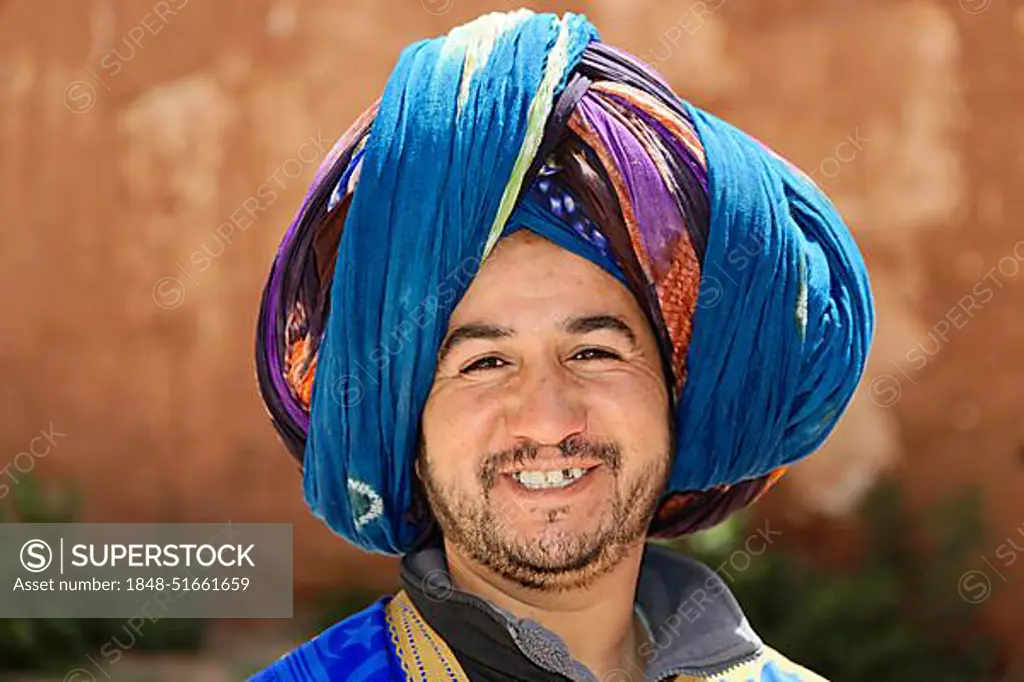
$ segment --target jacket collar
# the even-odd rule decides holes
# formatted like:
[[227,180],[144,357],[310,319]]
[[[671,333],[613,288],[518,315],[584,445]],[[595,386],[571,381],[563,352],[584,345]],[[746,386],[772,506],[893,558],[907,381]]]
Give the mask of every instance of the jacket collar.
[[[641,679],[661,680],[681,674],[710,676],[759,655],[764,645],[748,623],[734,596],[719,576],[707,566],[664,547],[648,543],[642,563],[634,606],[648,630],[649,641],[640,650],[646,666]],[[425,621],[447,642],[459,660],[504,670],[532,669],[529,679],[538,679],[545,673],[577,682],[595,682],[593,674],[571,656],[559,637],[533,620],[519,618],[484,599],[454,587],[442,548],[432,547],[405,556],[402,561],[402,583]]]

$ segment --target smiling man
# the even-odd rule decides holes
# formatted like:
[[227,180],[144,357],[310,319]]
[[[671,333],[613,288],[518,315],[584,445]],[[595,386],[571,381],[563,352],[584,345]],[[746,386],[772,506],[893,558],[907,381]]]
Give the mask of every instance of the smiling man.
[[257,674],[256,680],[491,680],[638,682],[642,680],[819,680],[761,641],[720,577],[697,562],[648,541],[706,529],[753,501],[793,463],[815,451],[834,428],[862,374],[874,323],[865,265],[838,214],[810,179],[756,140],[678,98],[658,76],[631,56],[603,44],[585,18],[519,12],[490,15],[405,49],[379,101],[348,130],[331,152],[279,250],[264,292],[257,339],[257,367],[262,394],[282,439],[303,466],[305,497],[312,511],[340,536],[369,551],[402,556],[402,590],[327,630]]
[[457,575],[484,591],[491,583],[501,594],[527,590],[518,596],[529,602],[529,590],[556,592],[590,587],[620,565],[628,552],[639,558],[640,543],[666,481],[669,459],[668,397],[656,341],[633,295],[602,269],[525,230],[503,240],[455,310],[423,416],[423,453],[416,467],[447,544],[449,563]]

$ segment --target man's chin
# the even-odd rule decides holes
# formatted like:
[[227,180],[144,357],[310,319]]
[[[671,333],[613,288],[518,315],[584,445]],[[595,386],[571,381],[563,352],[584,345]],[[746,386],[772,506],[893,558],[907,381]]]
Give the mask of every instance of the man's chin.
[[503,541],[508,545],[523,546],[538,544],[555,546],[560,544],[581,546],[588,543],[596,543],[601,536],[611,536],[609,529],[613,510],[597,507],[585,510],[563,508],[547,512],[523,513],[511,523],[501,524],[500,529]]
[[530,538],[517,535],[511,538],[503,538],[494,546],[486,548],[474,547],[477,560],[495,573],[524,587],[546,591],[576,589],[587,585],[616,566],[626,552],[626,548],[616,544],[608,533],[599,538],[587,533],[553,532],[549,529],[543,536]]

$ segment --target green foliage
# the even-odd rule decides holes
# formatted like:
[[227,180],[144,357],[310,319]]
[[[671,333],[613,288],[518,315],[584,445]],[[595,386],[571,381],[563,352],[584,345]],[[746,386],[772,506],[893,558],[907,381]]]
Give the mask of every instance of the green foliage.
[[11,486],[7,503],[0,499],[0,522],[41,523],[72,523],[80,510],[80,496],[74,487],[66,483],[59,487],[44,489],[34,475],[21,475],[18,484]]
[[357,587],[332,592],[322,595],[320,601],[321,607],[317,609],[313,616],[310,630],[306,635],[311,637],[316,635],[348,617],[365,609],[381,597],[379,592]]
[[[869,537],[858,568],[844,571],[826,568],[775,544],[759,556],[750,556],[750,568],[729,571],[728,583],[754,627],[772,647],[827,678],[841,682],[904,682],[911,679],[933,682],[1009,682],[1010,678],[1000,667],[996,643],[980,634],[977,621],[982,606],[961,599],[958,580],[983,551],[979,499],[969,493],[924,514],[912,514],[907,508],[898,485],[886,481],[873,492],[862,509]],[[745,552],[744,543],[750,535],[741,520],[733,520],[677,544],[677,548],[715,568],[723,565],[734,552]],[[746,566],[746,559],[733,565]]]
[[[162,619],[154,622],[146,621],[135,633],[124,619],[84,619],[38,618],[34,619],[0,619],[0,670],[39,670],[64,671],[76,667],[90,667],[86,655],[101,662],[107,653],[119,656],[129,649],[133,651],[196,650],[202,646],[206,623],[199,619]],[[70,485],[64,484],[59,487],[44,488],[34,476],[24,476],[12,487],[7,499],[0,501],[0,523],[73,523],[78,515],[81,501],[79,493]]]

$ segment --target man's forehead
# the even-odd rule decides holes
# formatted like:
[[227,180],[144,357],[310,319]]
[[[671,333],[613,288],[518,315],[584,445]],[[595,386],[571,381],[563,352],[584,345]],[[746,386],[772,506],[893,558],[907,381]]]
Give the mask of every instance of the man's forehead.
[[578,308],[596,300],[612,309],[630,305],[636,299],[625,285],[605,269],[585,258],[524,228],[501,239],[496,247],[476,271],[465,295],[453,312],[453,319],[464,315],[473,317],[491,312],[496,302],[515,304],[531,310],[542,307],[552,309],[562,306]]

